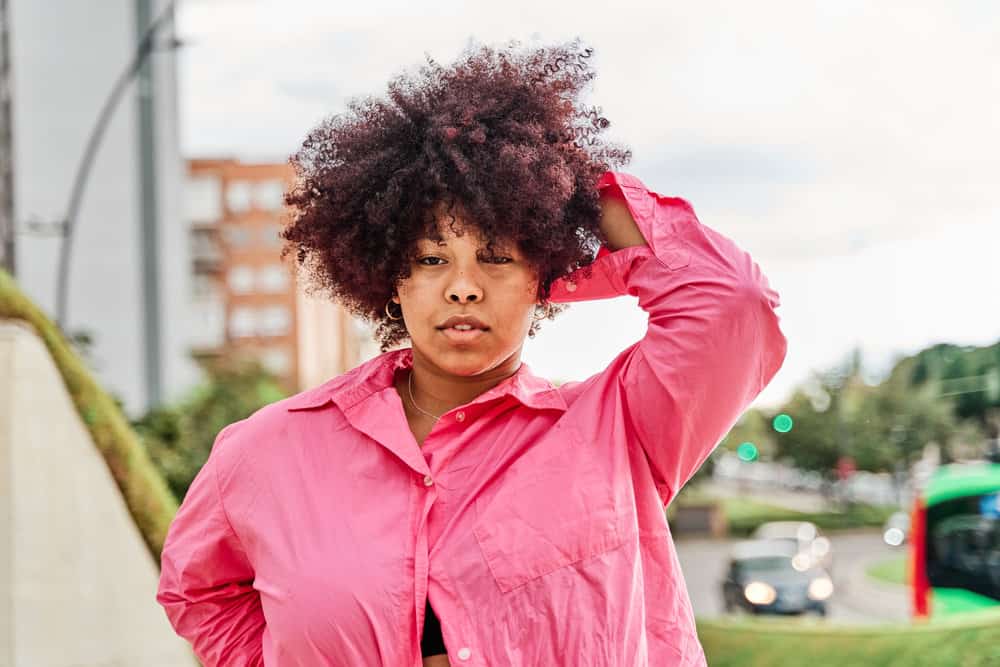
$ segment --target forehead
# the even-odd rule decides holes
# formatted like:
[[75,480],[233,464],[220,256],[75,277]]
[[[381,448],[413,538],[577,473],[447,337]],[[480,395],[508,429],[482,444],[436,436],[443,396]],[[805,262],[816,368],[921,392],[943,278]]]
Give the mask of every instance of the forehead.
[[450,208],[446,203],[439,203],[431,212],[432,216],[429,220],[423,236],[419,239],[419,243],[429,243],[446,244],[459,240],[481,246],[491,246],[495,248],[515,249],[519,245],[512,239],[500,238],[488,239],[480,228],[471,219],[461,206],[457,204]]

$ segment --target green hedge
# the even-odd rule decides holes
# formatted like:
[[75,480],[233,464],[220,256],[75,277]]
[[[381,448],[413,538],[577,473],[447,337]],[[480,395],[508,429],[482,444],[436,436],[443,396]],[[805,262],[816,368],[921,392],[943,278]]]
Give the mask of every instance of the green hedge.
[[837,626],[819,622],[813,625],[800,625],[777,619],[718,620],[698,622],[698,632],[706,653],[708,664],[714,667],[869,667],[981,667],[1000,665],[1000,613],[985,613],[922,624],[861,627]]
[[157,564],[169,524],[177,510],[177,502],[148,457],[145,450],[116,403],[94,380],[85,365],[56,327],[19,289],[10,275],[0,269],[0,319],[18,320],[27,324],[37,332],[50,353],[77,410],[91,434],[94,443],[104,459],[124,498],[128,508]]
[[734,536],[748,536],[756,527],[765,522],[786,520],[811,521],[823,530],[838,530],[867,527],[881,527],[898,508],[855,504],[840,512],[802,512],[742,499],[728,498],[723,501],[730,534]]
[[904,585],[907,581],[908,560],[906,556],[901,554],[877,562],[870,566],[866,570],[866,574],[869,578],[886,583],[898,585]]
[[668,508],[668,519],[672,517],[677,505],[684,506],[699,505],[717,503],[721,504],[727,522],[729,534],[734,537],[747,537],[762,523],[773,521],[811,521],[821,529],[827,531],[883,526],[885,522],[898,508],[856,504],[849,506],[842,511],[814,512],[805,512],[744,498],[717,498],[703,491],[699,488],[695,487],[690,489],[685,489]]

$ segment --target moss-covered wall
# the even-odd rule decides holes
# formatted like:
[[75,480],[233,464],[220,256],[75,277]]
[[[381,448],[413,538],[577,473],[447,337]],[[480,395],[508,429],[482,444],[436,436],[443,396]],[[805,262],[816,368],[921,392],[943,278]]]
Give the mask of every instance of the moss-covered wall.
[[0,319],[19,320],[32,327],[42,339],[59,371],[74,405],[90,432],[94,443],[106,462],[149,549],[157,563],[169,524],[177,510],[177,502],[151,462],[138,438],[114,400],[97,384],[85,365],[56,327],[19,289],[10,275],[0,270]]

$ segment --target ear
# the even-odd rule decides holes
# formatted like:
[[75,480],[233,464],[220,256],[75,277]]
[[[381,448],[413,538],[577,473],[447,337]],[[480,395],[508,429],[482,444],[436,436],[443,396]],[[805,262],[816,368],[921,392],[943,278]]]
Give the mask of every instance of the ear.
[[398,294],[394,294],[391,298],[391,301],[397,304],[400,304],[400,300]]

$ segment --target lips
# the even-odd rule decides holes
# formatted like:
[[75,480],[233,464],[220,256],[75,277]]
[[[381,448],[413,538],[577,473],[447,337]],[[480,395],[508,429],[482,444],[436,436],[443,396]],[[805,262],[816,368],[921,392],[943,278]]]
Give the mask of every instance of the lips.
[[437,328],[441,330],[452,329],[458,331],[472,331],[476,330],[487,331],[490,329],[483,322],[472,316],[452,316],[442,323]]
[[465,345],[473,343],[484,335],[489,331],[489,327],[475,317],[469,316],[452,316],[436,328],[453,344],[460,345]]

